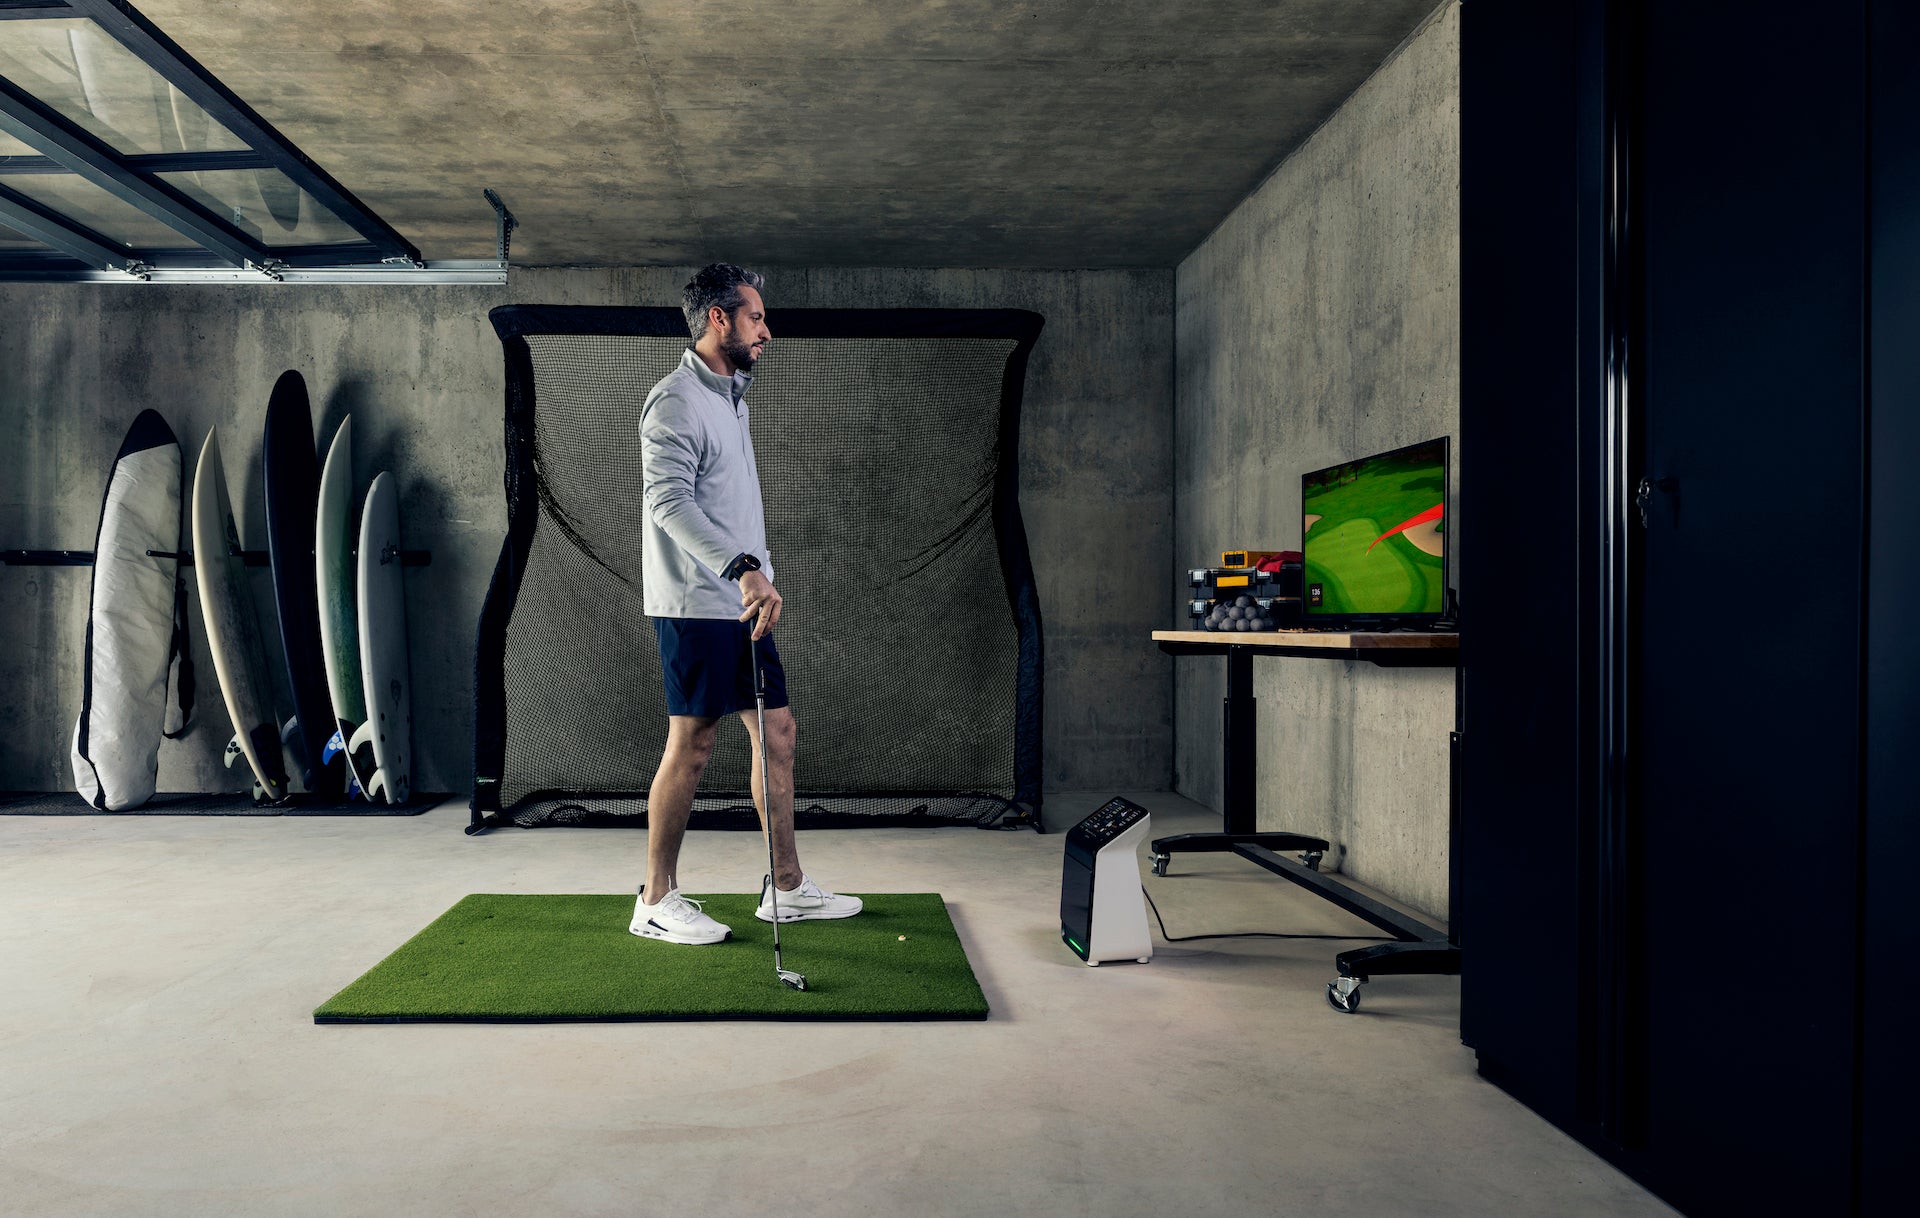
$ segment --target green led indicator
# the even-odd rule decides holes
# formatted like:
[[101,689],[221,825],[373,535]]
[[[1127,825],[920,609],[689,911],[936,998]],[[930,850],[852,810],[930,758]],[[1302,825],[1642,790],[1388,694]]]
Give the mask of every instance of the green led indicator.
[[1085,954],[1085,948],[1070,937],[1063,936],[1068,944],[1078,953]]

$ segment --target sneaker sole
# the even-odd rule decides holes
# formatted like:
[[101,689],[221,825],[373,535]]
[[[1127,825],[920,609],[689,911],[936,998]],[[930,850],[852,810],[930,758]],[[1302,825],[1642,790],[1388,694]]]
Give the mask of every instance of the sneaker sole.
[[[783,924],[803,920],[838,920],[855,916],[863,911],[863,906],[847,912],[794,912],[790,914],[783,908],[779,922]],[[772,923],[775,919],[762,910],[756,909],[754,916],[762,922]]]
[[635,936],[684,945],[709,945],[722,942],[730,937],[730,931],[721,933],[718,937],[695,937],[675,934],[647,924],[638,925],[630,924],[629,931]]

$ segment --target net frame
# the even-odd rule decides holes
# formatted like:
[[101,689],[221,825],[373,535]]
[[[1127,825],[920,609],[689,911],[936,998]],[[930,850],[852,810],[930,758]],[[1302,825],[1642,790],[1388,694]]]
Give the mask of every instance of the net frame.
[[[988,805],[991,813],[973,818],[981,827],[1042,827],[1044,640],[1036,583],[1019,503],[1019,432],[1027,362],[1045,321],[1041,314],[1014,309],[769,309],[768,324],[786,343],[814,339],[978,338],[1012,340],[1001,377],[992,502],[993,529],[1009,612],[1017,632],[1011,792],[951,791],[795,791],[796,821],[802,825],[890,824],[951,825],[954,820],[926,814],[924,807],[896,816],[838,815],[817,805],[818,799],[958,799]],[[678,308],[533,305],[495,307],[488,315],[503,346],[505,366],[505,490],[509,523],[478,623],[475,660],[474,777],[467,834],[524,822],[512,819],[513,808],[557,798],[633,803],[643,792],[564,788],[541,788],[502,806],[508,747],[507,635],[528,567],[541,512],[541,483],[535,455],[535,422],[539,395],[530,338],[543,335],[690,338],[683,313]],[[729,791],[717,797],[735,804],[695,824],[755,827],[749,794]],[[545,817],[538,824],[645,824],[644,815],[602,813],[579,807],[579,814]]]

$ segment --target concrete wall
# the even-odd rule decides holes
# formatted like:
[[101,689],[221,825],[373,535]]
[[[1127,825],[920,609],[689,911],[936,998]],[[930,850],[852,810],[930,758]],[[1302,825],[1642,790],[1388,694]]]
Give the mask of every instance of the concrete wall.
[[[162,411],[188,448],[188,470],[209,427],[219,425],[245,544],[264,547],[259,433],[268,391],[280,371],[296,367],[307,379],[321,436],[353,412],[359,484],[383,467],[399,474],[406,545],[433,550],[432,564],[407,576],[420,790],[465,791],[470,783],[472,652],[475,622],[504,530],[501,352],[485,313],[500,302],[675,305],[689,269],[516,270],[508,287],[144,287],[108,285],[0,285],[0,547],[91,549],[106,471],[130,420],[144,406]],[[1049,319],[1030,364],[1023,424],[1022,496],[1047,630],[1046,782],[1049,789],[1158,789],[1170,782],[1172,721],[1166,661],[1142,641],[1162,620],[1172,521],[1172,271],[791,270],[769,267],[768,303],[788,307],[1022,307]],[[0,636],[18,643],[0,650],[0,789],[69,789],[68,744],[78,703],[89,577],[87,569],[0,568]],[[235,790],[246,785],[218,761],[231,729],[212,677],[196,601],[192,626],[202,681],[199,729],[161,749],[161,790]],[[272,608],[264,574],[256,585],[263,614]]]
[[[1175,562],[1201,566],[1227,547],[1299,548],[1299,478],[1306,471],[1439,435],[1458,437],[1458,4],[1444,7],[1177,269]],[[1256,663],[1260,773],[1257,820],[1262,829],[1292,829],[1329,838],[1342,870],[1436,915],[1447,910],[1447,734],[1454,718],[1451,671],[1392,670],[1342,661],[1269,660]],[[1186,659],[1176,667],[1176,788],[1188,797],[1220,807],[1219,739],[1225,665]],[[1169,590],[1169,615],[1181,613],[1185,598]],[[1457,558],[1460,521],[1448,530]]]

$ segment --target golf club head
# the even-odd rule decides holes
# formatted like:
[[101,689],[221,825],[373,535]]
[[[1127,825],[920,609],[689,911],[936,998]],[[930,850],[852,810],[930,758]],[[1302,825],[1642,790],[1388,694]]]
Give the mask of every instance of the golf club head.
[[804,975],[796,971],[781,968],[776,970],[780,981],[788,987],[797,991],[804,991],[808,988]]

